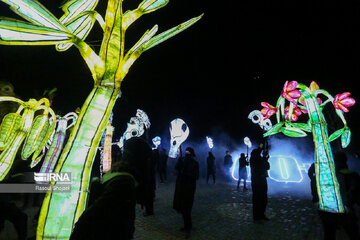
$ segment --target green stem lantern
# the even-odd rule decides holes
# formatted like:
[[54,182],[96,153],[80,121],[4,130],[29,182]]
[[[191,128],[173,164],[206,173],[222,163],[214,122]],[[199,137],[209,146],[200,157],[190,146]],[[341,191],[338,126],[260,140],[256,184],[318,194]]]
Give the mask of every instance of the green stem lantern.
[[[13,11],[27,20],[27,22],[6,18],[0,18],[0,44],[13,45],[56,45],[57,51],[64,51],[73,45],[77,47],[88,66],[94,80],[94,88],[88,96],[79,114],[78,119],[56,167],[54,172],[72,172],[72,190],[70,194],[51,192],[47,193],[42,206],[37,231],[37,239],[68,239],[77,220],[81,215],[85,208],[90,175],[93,162],[100,139],[107,124],[111,112],[116,101],[120,96],[120,85],[132,65],[141,54],[146,51],[189,27],[199,20],[201,16],[193,18],[177,26],[157,35],[157,25],[147,31],[129,51],[125,53],[125,32],[130,25],[143,15],[159,9],[167,4],[168,0],[143,0],[136,9],[123,12],[122,5],[123,0],[108,0],[105,20],[94,10],[99,0],[69,0],[62,7],[64,14],[59,20],[36,0],[1,0],[9,5]],[[96,54],[84,40],[97,20],[104,31],[103,38],[99,54]]]
[[[347,107],[351,106],[355,104],[355,100],[349,97],[350,93],[337,94],[334,99],[327,91],[319,89],[319,86],[314,82],[308,87],[295,81],[290,82],[286,82],[281,95],[278,100],[276,108],[265,102],[260,103],[264,107],[261,111],[264,117],[268,118],[276,113],[278,123],[265,133],[264,137],[272,135],[280,132],[289,137],[303,137],[307,135],[306,132],[312,132],[315,146],[315,167],[317,186],[317,190],[319,197],[319,208],[324,211],[342,213],[345,211],[342,201],[338,182],[336,177],[333,157],[330,142],[341,136],[342,148],[347,147],[350,142],[350,130],[347,126],[343,113],[348,111]],[[330,102],[334,105],[337,114],[345,126],[328,136],[326,120],[322,112],[325,105]],[[309,119],[307,123],[297,123],[298,117],[303,113],[308,113]],[[317,95],[322,94],[328,98],[324,103]],[[285,109],[285,100],[287,100],[291,103]]]

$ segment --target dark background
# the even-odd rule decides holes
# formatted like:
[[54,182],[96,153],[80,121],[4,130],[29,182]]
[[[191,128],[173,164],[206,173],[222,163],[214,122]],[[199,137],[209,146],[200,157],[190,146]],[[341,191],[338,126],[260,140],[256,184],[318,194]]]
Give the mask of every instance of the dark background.
[[[142,17],[128,29],[126,37],[126,48],[129,49],[143,34],[155,24],[159,25],[159,33],[203,13],[203,18],[192,27],[143,54],[132,67],[122,85],[122,96],[117,102],[114,108],[114,118],[115,134],[118,138],[123,132],[130,117],[134,116],[138,108],[144,110],[149,116],[152,124],[149,134],[151,138],[156,135],[169,136],[168,128],[171,120],[178,117],[184,119],[190,128],[190,141],[203,141],[206,135],[226,135],[229,139],[240,142],[247,135],[252,139],[260,139],[261,135],[260,128],[252,123],[247,117],[252,110],[261,109],[260,102],[265,101],[275,105],[286,80],[296,80],[307,85],[313,80],[334,96],[339,93],[350,91],[356,100],[360,100],[358,84],[360,59],[359,29],[360,21],[360,7],[358,2],[336,1],[226,1],[172,0],[166,7]],[[53,46],[0,46],[0,77],[13,83],[16,93],[24,100],[41,95],[44,89],[59,88],[53,106],[55,111],[65,114],[81,106],[92,88],[93,81],[89,70],[75,47],[65,52],[57,52]],[[359,102],[345,114],[352,132],[352,140],[349,149],[358,152],[360,126]],[[94,49],[98,50],[102,37],[99,25],[95,26],[87,41]],[[43,4],[59,18],[63,12],[58,8],[62,1],[52,0],[43,1]],[[329,107],[327,115],[330,132],[341,127]],[[11,12],[5,3],[0,3],[0,16],[20,18]],[[134,9],[141,1],[124,1],[124,9]],[[104,16],[107,1],[100,0],[97,10]],[[271,119],[275,124],[275,116]]]

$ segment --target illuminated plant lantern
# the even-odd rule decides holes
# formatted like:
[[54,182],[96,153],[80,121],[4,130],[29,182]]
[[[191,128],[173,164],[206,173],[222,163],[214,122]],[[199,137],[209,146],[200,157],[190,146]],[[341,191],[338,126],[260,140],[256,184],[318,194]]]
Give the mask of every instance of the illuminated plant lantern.
[[257,110],[255,110],[249,113],[248,117],[254,124],[259,124],[260,127],[265,131],[267,131],[272,128],[272,124],[270,119],[266,118],[262,115],[261,111]]
[[[77,119],[77,114],[73,112],[71,112],[62,117],[58,117],[57,119],[59,119],[54,123],[57,124],[57,128],[55,132],[52,136],[50,140],[51,144],[50,143],[49,149],[46,155],[42,166],[40,170],[40,172],[45,173],[49,173],[53,172],[59,157],[62,151],[65,140],[66,134],[66,130],[69,129],[73,126],[74,126]],[[68,121],[72,121],[71,122],[68,126]]]
[[[44,140],[46,142],[46,143],[41,152],[43,152],[35,158],[33,158],[30,164],[30,167],[33,168],[41,161],[46,153],[46,149],[49,149],[51,144],[51,140],[53,137],[55,133],[56,123],[57,119],[52,117],[49,120],[50,126],[52,127],[49,131]],[[55,120],[55,124],[51,124],[54,122]],[[47,143],[45,140],[45,139],[47,139]],[[57,115],[56,117],[58,117]]]
[[206,140],[208,145],[210,149],[211,151],[213,147],[214,147],[212,138],[207,136],[206,135]]
[[106,173],[107,172],[111,169],[112,157],[112,140],[114,128],[112,127],[110,123],[108,123],[105,134],[104,145],[102,157],[102,173]]
[[[133,64],[140,56],[144,52],[161,43],[186,29],[199,20],[201,16],[189,20],[160,34],[155,35],[158,29],[157,24],[143,35],[140,40],[125,52],[125,37],[127,28],[142,16],[165,6],[169,0],[143,0],[136,9],[123,12],[122,0],[109,0],[106,10],[105,21],[95,10],[98,0],[70,0],[62,5],[63,15],[59,20],[36,0],[1,0],[9,5],[11,10],[28,21],[21,21],[9,18],[0,18],[0,44],[11,45],[55,45],[58,51],[64,51],[75,45],[89,68],[94,82],[94,86],[82,107],[77,121],[57,164],[55,172],[72,172],[72,192],[66,195],[58,192],[50,192],[45,195],[38,223],[37,234],[37,240],[46,239],[68,239],[74,225],[85,209],[92,167],[98,145],[116,101],[120,96],[120,87],[122,82]],[[103,30],[103,38],[98,55],[85,41],[96,20]]]
[[187,125],[182,119],[178,118],[177,118],[172,121],[171,120],[169,131],[170,129],[170,138],[171,136],[170,143],[170,148],[168,156],[171,158],[177,158],[179,152],[179,148],[182,143],[186,140],[189,134],[189,129]]
[[157,149],[158,147],[161,143],[161,137],[157,136],[153,138],[152,141],[152,142],[155,147],[154,149]]
[[[266,119],[276,113],[277,124],[265,133],[264,137],[279,133],[280,132],[289,137],[303,137],[307,135],[306,132],[311,132],[313,135],[313,139],[315,146],[315,170],[316,174],[317,190],[319,197],[319,207],[322,211],[343,213],[345,211],[340,194],[339,184],[336,177],[332,152],[329,142],[341,137],[341,144],[343,148],[347,147],[350,142],[351,133],[344,116],[343,112],[349,112],[348,107],[355,105],[355,100],[349,97],[350,93],[348,92],[336,95],[335,98],[325,90],[319,88],[318,84],[313,81],[308,87],[295,81],[286,82],[275,107],[263,101],[261,104],[264,108],[260,111]],[[328,136],[326,120],[322,112],[327,103],[331,103],[335,108],[336,113],[343,122],[344,127],[334,132]],[[307,123],[300,123],[296,122],[302,113],[307,113],[309,119]],[[318,97],[321,94],[327,98],[324,102]],[[286,101],[289,100],[289,105],[285,107]]]
[[[49,114],[55,119],[56,117],[53,111],[50,107],[48,99],[44,98],[38,101],[31,99],[27,102],[25,102],[13,97],[0,97],[0,102],[7,101],[17,102],[20,105],[16,113],[10,113],[5,115],[0,126],[0,150],[2,151],[0,155],[0,182],[4,179],[11,168],[15,157],[20,146],[24,144],[21,153],[21,159],[26,160],[32,155],[32,159],[36,159],[40,154],[55,126],[54,122],[50,125],[49,118]],[[43,112],[34,118],[35,113]]]
[[268,171],[269,175],[269,178],[275,181],[289,183],[289,182],[296,183],[300,183],[303,179],[302,170],[299,164],[295,158],[291,156],[273,155],[275,156],[270,156],[269,161],[269,162],[271,166],[270,170]]

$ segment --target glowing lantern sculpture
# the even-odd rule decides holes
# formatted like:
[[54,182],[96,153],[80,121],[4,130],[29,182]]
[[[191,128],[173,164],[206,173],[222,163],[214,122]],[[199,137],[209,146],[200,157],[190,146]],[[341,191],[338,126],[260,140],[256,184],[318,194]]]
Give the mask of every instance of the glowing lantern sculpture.
[[179,150],[180,145],[186,140],[189,134],[189,129],[187,125],[182,119],[178,118],[177,118],[172,121],[171,120],[169,131],[170,129],[170,138],[171,136],[170,143],[170,147],[168,156],[171,158],[177,158]]
[[99,147],[100,153],[100,164],[99,168],[100,172],[100,178],[102,178],[103,174],[104,173],[105,173],[111,169],[112,159],[112,139],[113,135],[114,127],[112,127],[113,113],[110,114],[109,120],[104,133],[102,136],[100,143],[101,143],[101,147]]
[[104,146],[102,156],[102,173],[106,173],[107,172],[111,169],[112,157],[112,151],[111,153],[112,147],[111,149],[112,144],[112,140],[114,128],[112,127],[110,123],[108,123],[108,124],[106,127],[104,143]]
[[213,140],[211,137],[206,136],[206,140],[209,148],[210,148],[211,151],[213,147],[214,147]]
[[139,137],[143,135],[145,131],[145,129],[149,129],[151,124],[149,119],[147,115],[143,110],[137,109],[137,112],[135,117],[131,117],[129,123],[127,123],[127,128],[124,132],[122,137],[118,140],[120,141],[113,143],[119,146],[119,148],[123,148],[124,141],[128,140],[133,137]]
[[161,145],[161,137],[157,136],[153,138],[152,141],[153,145],[155,146],[154,149],[158,149],[158,146]]
[[254,124],[259,124],[260,127],[265,131],[266,131],[272,128],[272,125],[271,120],[263,116],[261,111],[257,110],[255,110],[249,113],[248,117]]
[[[262,103],[263,108],[262,113],[268,117],[276,113],[277,124],[265,133],[264,137],[279,133],[280,132],[289,137],[303,137],[307,135],[306,132],[312,132],[315,146],[315,167],[317,186],[317,190],[319,197],[319,208],[324,211],[343,213],[344,209],[340,193],[339,185],[336,177],[332,152],[329,142],[341,137],[341,143],[343,148],[347,147],[350,142],[351,133],[344,116],[343,112],[347,112],[349,107],[355,104],[355,100],[349,97],[350,93],[337,94],[334,99],[327,91],[320,89],[316,82],[311,83],[310,87],[300,84],[295,81],[290,82],[286,81],[282,93],[277,102],[276,108],[268,104]],[[332,103],[335,108],[337,114],[343,122],[344,127],[334,132],[329,136],[326,128],[327,124],[322,111],[327,103]],[[307,123],[299,123],[295,122],[302,113],[308,113],[309,119]],[[328,99],[323,102],[317,96],[323,94]],[[289,106],[285,107],[285,100],[290,101]],[[271,108],[271,113],[267,110]]]
[[[69,239],[73,226],[84,210],[88,192],[89,179],[93,162],[100,139],[107,124],[111,112],[116,101],[120,96],[120,86],[132,65],[142,53],[159,44],[189,27],[199,20],[201,16],[191,19],[186,22],[157,35],[155,35],[158,29],[157,25],[145,33],[137,43],[126,52],[124,43],[126,30],[134,22],[143,15],[159,9],[167,4],[168,0],[143,0],[136,9],[123,12],[122,5],[123,0],[108,0],[105,20],[94,10],[99,0],[69,0],[62,7],[64,14],[59,20],[36,0],[0,0],[10,6],[11,10],[27,20],[27,22],[9,18],[0,18],[0,44],[11,45],[56,45],[57,51],[64,51],[73,45],[77,48],[90,69],[94,82],[94,87],[82,107],[77,121],[55,169],[55,172],[71,172],[73,177],[70,194],[65,195],[57,192],[49,192],[45,197],[41,210],[37,231],[37,239]],[[91,30],[95,20],[99,22],[104,32],[99,55],[84,41]]]
[[[275,156],[270,156],[269,161],[269,162],[271,166],[270,170],[268,172],[270,180],[271,179],[278,182],[293,183],[300,183],[303,179],[302,171],[301,167],[295,157],[290,156],[274,155]],[[307,173],[307,168],[306,171]]]
[[121,137],[118,142],[115,142],[112,144],[116,145],[121,149],[122,148],[124,144],[124,140],[123,137]]
[[145,129],[149,129],[151,124],[147,115],[145,112],[139,109],[137,109],[137,112],[135,117],[131,117],[130,121],[127,124],[127,128],[124,133],[123,136],[123,138],[125,141],[131,138],[132,137],[138,137],[143,135],[145,130]]
[[252,147],[252,144],[249,138],[250,137],[245,137],[244,139],[244,143],[247,147],[247,154],[248,156],[248,152],[251,147]]
[[[52,137],[55,133],[55,130],[56,124],[52,124],[53,121],[56,121],[56,119],[50,118],[49,122],[51,127],[53,128],[49,129],[48,133],[44,139],[45,145],[42,150],[41,152],[43,153],[37,157],[32,159],[31,164],[30,162],[30,167],[33,168],[42,160],[44,155],[45,155],[46,151],[46,149],[49,149],[51,144],[51,135]],[[47,139],[47,144],[45,140],[45,139]]]
[[[36,159],[41,152],[46,143],[48,138],[52,132],[55,123],[50,124],[49,119],[49,115],[55,118],[56,117],[53,111],[50,107],[48,99],[44,98],[38,101],[31,99],[27,102],[25,102],[13,97],[0,97],[0,102],[5,101],[10,101],[18,103],[20,105],[16,113],[10,113],[4,116],[3,120],[0,126],[0,149],[2,152],[0,155],[0,182],[4,179],[11,168],[15,157],[20,146],[23,142],[23,147],[21,153],[21,159],[26,160],[32,155],[32,159]],[[34,118],[36,112],[42,112],[42,113]]]
[[[58,117],[57,124],[57,128],[54,135],[52,137],[50,146],[45,158],[44,162],[40,170],[40,172],[46,173],[53,172],[59,157],[62,151],[65,140],[66,134],[66,130],[74,126],[77,118],[77,114],[72,112],[71,112],[62,117]],[[68,121],[73,121],[69,124],[68,126]]]

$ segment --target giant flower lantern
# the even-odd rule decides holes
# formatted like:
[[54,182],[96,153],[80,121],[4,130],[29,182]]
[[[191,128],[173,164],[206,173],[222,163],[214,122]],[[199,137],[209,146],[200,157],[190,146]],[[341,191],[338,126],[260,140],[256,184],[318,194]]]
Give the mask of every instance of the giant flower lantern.
[[262,111],[261,109],[261,113],[264,117],[264,121],[265,120],[269,118],[279,110],[275,107],[266,102],[261,102],[261,104],[263,107]]
[[[317,83],[313,81],[308,87],[295,81],[286,82],[284,86],[281,95],[278,100],[275,108],[279,110],[276,112],[277,124],[265,133],[264,137],[279,133],[280,132],[289,137],[302,137],[306,136],[308,132],[312,133],[315,146],[315,167],[317,186],[317,190],[319,197],[319,208],[324,211],[342,213],[345,211],[340,194],[339,184],[336,177],[332,152],[330,142],[341,137],[342,148],[346,148],[350,142],[350,137],[351,133],[344,116],[344,112],[348,112],[348,108],[356,103],[354,99],[349,97],[350,93],[339,94],[333,97],[326,90],[320,89]],[[330,102],[335,108],[337,114],[344,124],[343,128],[336,130],[328,137],[327,125],[323,112],[324,106]],[[309,120],[305,123],[296,122],[302,113],[308,113]],[[325,96],[327,100],[323,102],[318,96],[321,95]],[[264,116],[268,116],[268,112],[264,111]],[[285,104],[287,99],[290,105]]]

